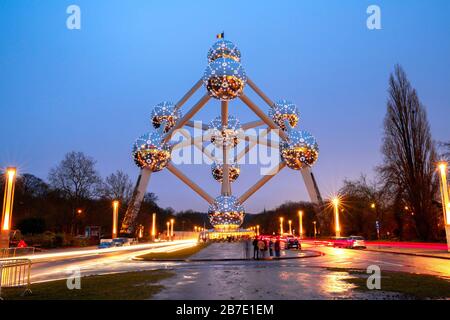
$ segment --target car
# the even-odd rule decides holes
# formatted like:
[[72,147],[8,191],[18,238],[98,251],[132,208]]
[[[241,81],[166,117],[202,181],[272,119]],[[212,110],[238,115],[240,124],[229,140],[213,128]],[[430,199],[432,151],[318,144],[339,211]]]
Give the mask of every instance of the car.
[[349,237],[348,238],[349,248],[353,248],[354,249],[358,248],[365,249],[366,247],[365,243],[365,239],[361,236],[351,236]]
[[294,248],[300,250],[301,250],[301,244],[298,238],[294,236],[290,235],[285,238],[285,248],[288,249]]
[[348,237],[338,237],[333,239],[333,247],[342,248],[356,249],[359,248],[365,249],[366,247],[364,238],[360,236],[350,236]]

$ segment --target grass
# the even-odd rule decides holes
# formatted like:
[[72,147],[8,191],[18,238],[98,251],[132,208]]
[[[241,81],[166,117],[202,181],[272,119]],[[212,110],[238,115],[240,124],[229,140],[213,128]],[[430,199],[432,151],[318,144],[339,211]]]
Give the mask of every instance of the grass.
[[50,282],[31,284],[32,295],[20,296],[24,289],[18,289],[6,288],[2,289],[2,298],[9,300],[135,300],[148,299],[161,290],[164,286],[157,284],[162,280],[174,276],[173,272],[162,270],[153,270],[147,271],[121,273],[106,275],[87,276],[81,278],[81,289],[68,290],[65,280],[60,280]]
[[145,260],[143,261],[164,260],[183,260],[188,258],[201,250],[205,248],[210,244],[208,243],[200,243],[195,246],[175,251],[171,252],[159,252],[151,253],[144,255],[138,256],[138,258]]
[[[381,274],[381,289],[382,291],[399,293],[415,299],[446,299],[450,298],[450,281],[446,279],[437,276],[429,275],[416,274],[404,272],[382,271]],[[367,288],[367,279],[369,276],[365,270],[341,268],[327,268],[327,270],[341,272],[346,272],[354,277],[344,280],[347,282],[355,285],[357,290],[366,291],[372,291]]]

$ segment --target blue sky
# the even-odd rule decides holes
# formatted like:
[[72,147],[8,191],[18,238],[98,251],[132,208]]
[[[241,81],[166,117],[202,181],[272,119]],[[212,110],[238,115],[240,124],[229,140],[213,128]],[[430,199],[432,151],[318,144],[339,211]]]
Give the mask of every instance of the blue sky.
[[[450,1],[370,1],[358,0],[336,1],[227,1],[216,5],[210,1],[62,1],[42,1],[4,0],[0,2],[0,108],[2,120],[0,127],[0,167],[17,164],[21,170],[46,178],[49,169],[60,161],[66,152],[73,150],[82,151],[96,159],[98,171],[104,176],[118,169],[125,170],[134,180],[139,172],[129,156],[133,140],[150,129],[149,116],[152,106],[164,100],[177,101],[202,74],[207,64],[206,54],[217,33],[225,30],[226,38],[236,43],[242,52],[242,63],[248,75],[274,100],[285,98],[292,100],[299,106],[302,115],[300,126],[316,136],[320,147],[320,156],[314,171],[324,197],[336,191],[344,178],[356,178],[363,172],[374,178],[374,167],[381,163],[380,148],[389,74],[397,62],[403,66],[427,109],[434,140],[450,140],[448,111],[450,107]],[[248,213],[271,208],[287,200],[308,200],[299,172],[285,169],[246,203]],[[206,210],[206,203],[166,171],[152,175],[149,190],[157,194],[163,207]],[[180,168],[213,195],[218,195],[220,187],[211,177],[207,166],[191,165]],[[260,178],[256,167],[245,166],[239,179],[232,187],[238,196]],[[371,3],[381,7],[382,30],[367,30],[366,25],[366,9]],[[66,9],[71,3],[81,7],[81,30],[67,30],[66,25]],[[244,122],[256,119],[240,101],[230,103],[230,111]],[[218,102],[211,102],[197,116],[206,121],[220,114]],[[187,110],[205,90],[182,108]],[[266,111],[266,106],[246,89],[248,93]]]

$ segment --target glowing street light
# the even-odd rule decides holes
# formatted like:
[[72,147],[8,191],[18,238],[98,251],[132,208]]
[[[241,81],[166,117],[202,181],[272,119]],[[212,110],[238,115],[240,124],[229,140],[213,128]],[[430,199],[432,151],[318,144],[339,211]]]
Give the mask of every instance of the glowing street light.
[[166,223],[167,227],[167,236],[170,241],[170,222],[169,221]]
[[438,166],[439,168],[441,179],[440,187],[441,191],[441,200],[443,209],[444,217],[444,221],[447,240],[448,251],[450,252],[450,206],[448,186],[447,179],[447,162],[441,162]]
[[144,228],[144,226],[142,225],[140,225],[138,230],[139,230],[138,234],[138,238],[140,239],[143,238]]
[[290,220],[288,221],[289,227],[289,234],[292,234],[292,220]]
[[283,230],[283,222],[284,218],[282,217],[278,218],[280,219],[280,234],[282,235],[284,233]]
[[375,203],[371,203],[371,208],[374,209],[376,208],[376,204]]
[[303,211],[301,210],[298,211],[299,221],[299,235],[302,240],[303,237]]
[[314,229],[314,236],[316,239],[317,234],[316,223],[316,221],[313,221]]
[[118,221],[118,214],[119,202],[118,200],[114,200],[113,203],[113,216],[112,233],[112,239],[116,238],[117,237]]
[[152,219],[151,236],[151,240],[154,241],[155,241],[156,235],[156,213],[153,213],[152,215]]
[[332,199],[332,203],[334,208],[335,222],[335,227],[336,237],[340,237],[341,231],[341,229],[339,219],[339,199],[336,197]]
[[259,231],[260,227],[258,224],[256,227],[256,235],[259,236],[260,232]]
[[6,169],[6,180],[4,198],[2,214],[1,229],[1,242],[0,247],[9,247],[9,232],[11,228],[12,214],[13,210],[14,192],[16,176],[17,171],[15,167],[10,167]]
[[172,239],[174,235],[174,219],[171,219],[170,221],[171,227],[170,235]]

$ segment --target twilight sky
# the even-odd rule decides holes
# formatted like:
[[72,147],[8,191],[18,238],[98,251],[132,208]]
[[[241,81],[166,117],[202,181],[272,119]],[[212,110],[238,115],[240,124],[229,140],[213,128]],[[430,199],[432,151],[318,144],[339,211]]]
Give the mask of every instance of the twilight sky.
[[[105,176],[118,169],[126,171],[134,180],[139,173],[130,156],[131,143],[140,135],[150,130],[149,115],[153,106],[164,100],[177,101],[202,75],[207,63],[206,54],[217,33],[224,31],[227,39],[236,43],[242,52],[242,63],[248,75],[274,100],[286,98],[296,103],[301,111],[300,127],[316,135],[320,148],[319,160],[314,169],[323,197],[338,190],[344,178],[357,178],[362,172],[374,178],[374,169],[381,161],[380,149],[388,76],[397,62],[403,66],[427,109],[434,140],[450,140],[449,112],[450,104],[450,0],[404,1],[358,0],[336,1],[230,1],[223,2],[197,1],[28,0],[1,0],[0,8],[0,166],[17,165],[22,173],[29,172],[47,180],[48,170],[60,161],[68,150],[82,151],[96,159],[99,172]],[[247,213],[274,207],[287,200],[308,200],[299,172],[285,169],[245,203]],[[161,206],[179,210],[192,208],[203,211],[207,209],[206,203],[169,173],[165,171],[152,175],[148,191],[156,192]],[[220,191],[219,184],[212,179],[208,165],[184,165],[179,168],[215,197]],[[240,179],[233,185],[233,192],[239,196],[260,177],[256,166],[243,166]],[[366,8],[373,3],[381,7],[382,30],[368,30]],[[66,7],[76,3],[81,9],[81,30],[68,30]],[[245,122],[257,119],[240,101],[230,103],[230,112]],[[208,121],[221,113],[217,101],[210,101],[196,118]],[[205,91],[203,87],[182,109],[185,113]],[[268,107],[247,88],[246,92],[266,111]]]

